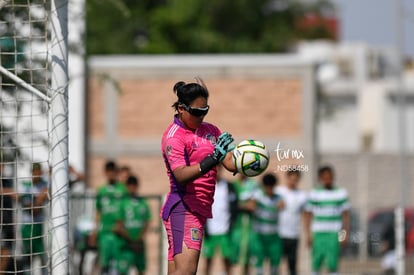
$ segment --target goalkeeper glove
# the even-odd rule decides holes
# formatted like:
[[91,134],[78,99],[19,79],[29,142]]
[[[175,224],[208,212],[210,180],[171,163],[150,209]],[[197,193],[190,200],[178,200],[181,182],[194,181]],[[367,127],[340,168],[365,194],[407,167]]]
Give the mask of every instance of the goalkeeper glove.
[[205,174],[215,166],[223,161],[228,152],[232,151],[235,147],[230,145],[234,140],[231,134],[224,132],[219,137],[215,146],[213,153],[209,155],[204,159],[200,163],[200,170],[201,174]]

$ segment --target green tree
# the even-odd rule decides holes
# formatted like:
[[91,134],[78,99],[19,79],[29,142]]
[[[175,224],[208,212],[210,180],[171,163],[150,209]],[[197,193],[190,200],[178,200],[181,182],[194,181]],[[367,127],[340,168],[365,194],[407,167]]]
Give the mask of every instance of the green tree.
[[135,53],[140,51],[140,46],[143,42],[139,39],[145,39],[148,28],[149,19],[155,8],[161,5],[163,1],[156,0],[86,0],[87,18],[87,52],[93,54],[111,54],[115,53],[120,54]]
[[[288,51],[297,40],[303,38],[314,38],[329,37],[323,26],[309,31],[298,30],[296,26],[297,21],[309,12],[323,14],[330,2],[325,0],[317,1],[316,4],[306,5],[299,1],[252,0],[151,0],[89,0],[87,4],[87,54],[181,53],[283,52]],[[278,6],[278,2],[285,3]]]

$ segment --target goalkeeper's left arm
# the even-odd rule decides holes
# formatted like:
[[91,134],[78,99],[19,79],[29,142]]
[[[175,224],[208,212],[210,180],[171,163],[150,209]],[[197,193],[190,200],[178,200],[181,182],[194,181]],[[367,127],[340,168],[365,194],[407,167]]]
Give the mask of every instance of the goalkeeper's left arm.
[[233,152],[231,151],[229,152],[228,152],[222,163],[222,164],[225,168],[227,170],[230,172],[234,173],[237,172],[235,165],[234,166],[233,155],[232,157]]

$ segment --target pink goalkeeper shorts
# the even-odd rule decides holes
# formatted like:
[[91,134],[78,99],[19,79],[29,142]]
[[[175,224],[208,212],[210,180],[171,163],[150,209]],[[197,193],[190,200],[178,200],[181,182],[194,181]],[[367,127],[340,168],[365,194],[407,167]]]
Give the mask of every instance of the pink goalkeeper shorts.
[[204,226],[206,222],[206,218],[204,217],[188,211],[180,201],[172,210],[167,220],[164,220],[164,225],[166,230],[168,241],[169,246],[168,251],[168,261],[173,261],[176,254],[182,253],[183,242],[187,248],[194,249],[200,251],[201,249],[203,236]]

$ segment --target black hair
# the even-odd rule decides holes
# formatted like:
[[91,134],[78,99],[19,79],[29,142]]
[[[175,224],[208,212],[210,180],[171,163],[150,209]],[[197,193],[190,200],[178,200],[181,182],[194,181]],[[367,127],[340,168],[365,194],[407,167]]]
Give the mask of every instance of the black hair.
[[198,83],[186,83],[182,81],[177,82],[174,86],[173,89],[174,93],[176,94],[178,98],[177,101],[171,106],[176,110],[178,110],[178,106],[181,104],[186,104],[184,105],[190,106],[193,101],[199,97],[202,97],[208,99],[209,95],[208,89],[207,88],[201,78],[196,78],[196,79]]
[[301,176],[301,172],[299,170],[295,169],[288,169],[287,173],[286,171],[287,176],[296,175],[299,179]]
[[138,186],[139,182],[138,178],[134,176],[129,176],[126,183],[127,185],[131,185]]
[[106,162],[105,165],[105,171],[115,171],[117,170],[117,166],[115,162],[111,160],[110,160]]
[[274,174],[268,173],[264,175],[262,179],[262,184],[265,186],[273,186],[277,185],[278,180],[277,178]]
[[334,173],[334,171],[332,167],[327,165],[325,166],[321,166],[318,171],[318,175],[319,177],[323,174],[327,172],[331,174],[332,176]]

